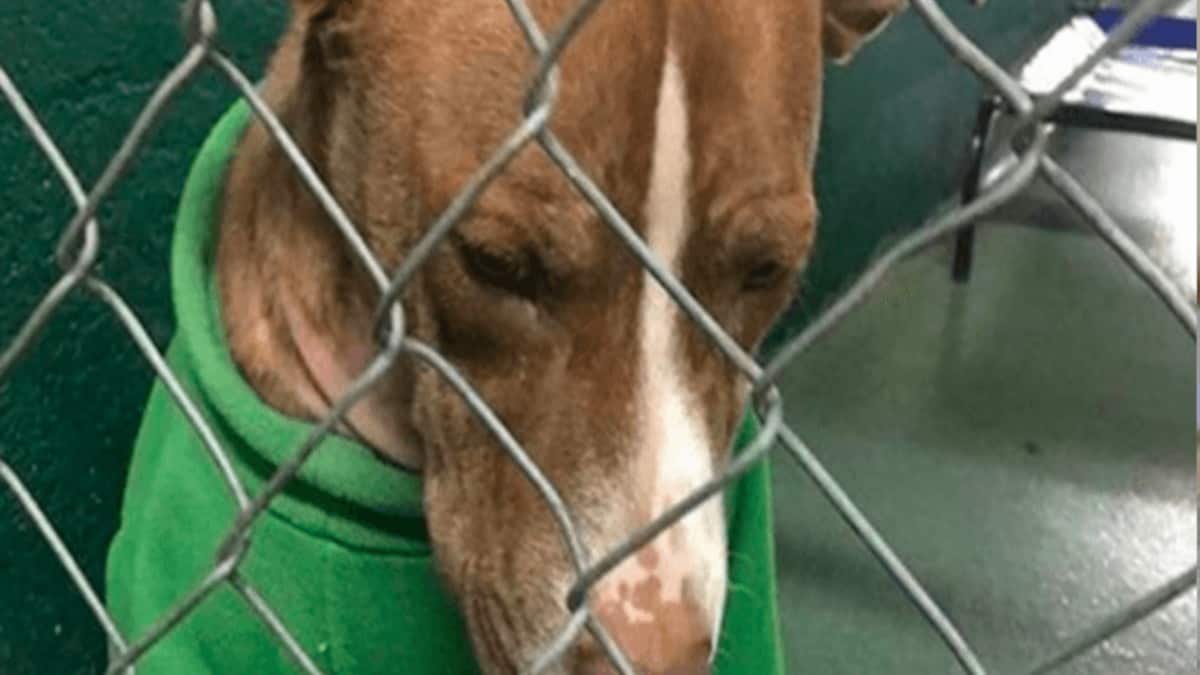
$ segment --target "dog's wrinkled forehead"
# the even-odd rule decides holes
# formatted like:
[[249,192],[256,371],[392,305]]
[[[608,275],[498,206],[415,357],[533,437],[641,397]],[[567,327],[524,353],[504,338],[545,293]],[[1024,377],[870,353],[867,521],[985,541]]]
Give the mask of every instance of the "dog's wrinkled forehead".
[[[903,0],[738,1],[604,0],[566,49],[559,62],[558,90],[550,126],[622,214],[635,220],[648,190],[657,96],[669,39],[676,47],[690,109],[698,111],[689,142],[696,147],[695,208],[706,209],[723,196],[767,190],[801,182],[814,155],[823,58],[845,59],[901,5]],[[310,38],[330,59],[348,64],[348,80],[367,84],[369,91],[356,92],[364,107],[359,140],[396,152],[394,172],[419,177],[429,211],[439,212],[521,122],[536,57],[505,3],[452,2],[430,3],[330,0],[307,0],[313,26]],[[539,213],[538,208],[580,201],[561,173],[537,148],[529,148],[517,158],[480,201],[480,211],[512,209],[503,202],[523,201],[531,212],[518,217],[584,218],[587,212]],[[577,7],[575,0],[529,0],[530,7],[547,34]]]
[[[636,10],[628,0],[603,4],[561,58],[550,127],[622,213],[632,215],[643,200],[649,175],[655,101],[664,53],[666,26],[664,12]],[[473,17],[456,17],[453,8],[440,9],[447,22],[468,21],[479,26],[479,33],[471,36],[460,30],[455,37],[431,47],[423,57],[431,63],[419,70],[427,80],[421,87],[429,110],[438,110],[438,115],[423,115],[415,147],[430,160],[418,163],[428,168],[427,183],[433,208],[440,208],[482,163],[504,143],[521,121],[534,60],[523,35],[501,2]],[[500,220],[555,222],[568,229],[593,216],[559,170],[533,143],[520,154],[480,200],[475,213]],[[560,20],[573,2],[534,2],[546,26]],[[569,232],[571,240],[578,243],[581,232]]]
[[[508,138],[521,121],[535,59],[523,33],[503,3],[366,3],[361,9],[349,10],[343,33],[351,32],[357,80],[369,82],[367,116],[361,121],[371,139],[412,154],[405,163],[419,172],[433,211],[445,206],[472,174]],[[605,0],[563,53],[559,66],[558,89],[550,126],[624,214],[633,214],[643,199],[650,168],[649,147],[653,139],[654,109],[668,34],[669,3],[634,0]],[[555,166],[533,147],[522,153],[494,184],[498,192],[525,190],[520,196],[538,198],[532,204],[569,200],[574,194]],[[529,4],[547,32],[578,4],[568,0],[536,0]],[[700,32],[720,23],[713,12],[699,12],[690,31]],[[732,63],[721,69],[731,75],[744,69]],[[806,89],[813,90],[817,71],[812,71]],[[727,79],[715,70],[714,82]],[[698,63],[685,67],[688,71],[703,67]],[[717,10],[723,3],[706,3]],[[737,48],[721,50],[736,55]],[[361,15],[379,13],[368,20]]]

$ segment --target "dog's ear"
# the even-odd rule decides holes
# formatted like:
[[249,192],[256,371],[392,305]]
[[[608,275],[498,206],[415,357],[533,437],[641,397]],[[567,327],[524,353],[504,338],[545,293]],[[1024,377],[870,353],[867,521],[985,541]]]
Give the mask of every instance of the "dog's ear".
[[354,6],[361,5],[363,0],[291,0],[294,15],[305,20],[310,20],[319,15],[329,16],[352,10]]
[[294,21],[304,36],[304,61],[332,70],[351,56],[352,41],[349,35],[364,0],[293,0]]
[[862,45],[881,31],[895,14],[902,10],[907,4],[907,0],[824,0],[822,42],[824,51],[827,57],[838,63],[847,63]]

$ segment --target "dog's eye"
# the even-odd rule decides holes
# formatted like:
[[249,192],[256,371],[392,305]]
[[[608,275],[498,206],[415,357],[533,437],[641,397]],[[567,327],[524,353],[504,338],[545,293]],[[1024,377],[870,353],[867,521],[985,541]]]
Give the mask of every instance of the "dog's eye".
[[505,251],[479,246],[459,237],[455,243],[468,274],[481,283],[527,299],[535,299],[544,289],[546,275],[537,257],[526,251]]
[[774,260],[764,260],[751,267],[749,273],[744,277],[742,286],[743,290],[748,292],[765,290],[773,288],[779,285],[786,275],[786,267]]

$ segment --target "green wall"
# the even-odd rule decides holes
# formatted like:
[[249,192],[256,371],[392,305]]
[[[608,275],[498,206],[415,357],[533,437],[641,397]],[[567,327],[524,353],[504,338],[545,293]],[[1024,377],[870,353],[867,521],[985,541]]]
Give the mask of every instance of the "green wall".
[[[909,14],[902,18],[849,69],[831,68],[818,181],[824,221],[807,288],[781,333],[790,332],[853,276],[888,235],[920,222],[931,206],[955,190],[978,88]],[[31,352],[0,387],[0,454],[27,482],[94,583],[101,583],[105,547],[114,530],[128,450],[151,379],[150,371],[108,311],[86,296],[70,299]],[[173,3],[7,1],[0,15],[0,61],[36,108],[87,185],[97,177],[158,80],[184,52]],[[217,76],[204,72],[179,96],[124,182],[100,211],[105,238],[99,271],[136,307],[158,344],[165,345],[173,326],[166,279],[168,241],[175,202],[193,151],[234,94]],[[7,493],[0,491],[0,673],[96,673],[105,656],[101,633],[51,553]],[[6,343],[57,276],[50,257],[57,234],[72,212],[65,192],[10,111],[0,104],[0,337]],[[1065,16],[1060,3],[1032,0],[997,2],[980,11],[968,9],[966,0],[945,0],[949,11],[997,57],[1006,62],[1027,48],[1033,37]],[[250,73],[258,73],[272,38],[282,23],[284,3],[249,0],[216,1],[221,23],[221,43]]]
[[[129,449],[152,374],[108,310],[88,295],[70,299],[31,352],[0,388],[0,454],[25,480],[96,585],[102,581],[104,552],[114,530]],[[97,178],[160,77],[184,54],[175,2],[4,0],[0,14],[0,61],[34,106],[87,186]],[[128,176],[100,212],[104,239],[99,271],[135,306],[157,343],[166,345],[173,321],[167,286],[167,251],[175,204],[193,152],[235,94],[216,74],[204,73],[176,100]],[[6,493],[0,488],[0,674],[98,673],[105,654],[101,632],[51,553]],[[58,232],[72,213],[65,191],[6,105],[0,105],[0,340],[6,343],[57,276],[51,256]],[[222,21],[221,42],[243,63],[257,72],[282,21],[285,3],[256,0],[218,1]]]

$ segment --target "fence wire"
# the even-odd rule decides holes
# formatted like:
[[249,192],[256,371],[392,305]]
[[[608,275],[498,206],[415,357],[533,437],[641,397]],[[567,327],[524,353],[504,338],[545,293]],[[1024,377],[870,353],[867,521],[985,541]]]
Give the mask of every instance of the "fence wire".
[[[556,519],[577,575],[566,600],[571,616],[525,671],[533,675],[555,664],[583,631],[591,632],[621,674],[630,675],[634,670],[585,601],[591,588],[628,556],[756,465],[779,445],[810,477],[934,629],[966,673],[981,675],[987,671],[967,640],[801,438],[783,419],[783,403],[775,383],[784,368],[828,333],[865,300],[899,262],[952,236],[1015,197],[1039,175],[1061,194],[1158,295],[1194,339],[1197,308],[1121,230],[1094,197],[1045,153],[1050,117],[1062,103],[1064,95],[1104,59],[1126,45],[1146,22],[1178,0],[1141,0],[1099,49],[1046,96],[1035,97],[964,35],[933,0],[910,0],[913,8],[954,59],[970,70],[1018,121],[1013,149],[1019,159],[981,190],[977,198],[937,215],[878,258],[848,291],[763,366],[745,352],[654,254],[548,127],[556,106],[559,56],[604,0],[583,0],[547,35],[523,0],[504,0],[537,59],[519,121],[507,138],[475,172],[394,273],[389,274],[368,247],[358,230],[242,70],[215,46],[219,18],[208,0],[188,0],[183,7],[187,52],[158,85],[96,183],[87,192],[0,62],[0,90],[66,187],[77,209],[63,229],[55,252],[61,275],[0,354],[0,384],[67,296],[79,290],[92,294],[112,310],[201,439],[238,510],[207,576],[141,636],[123,636],[50,521],[13,469],[0,458],[0,477],[60,561],[113,646],[107,674],[134,673],[139,659],[223,584],[232,587],[304,673],[321,673],[281,617],[238,570],[252,542],[249,529],[341,419],[403,356],[415,358],[445,378],[545,499]],[[674,301],[750,383],[754,407],[764,421],[758,437],[722,473],[594,561],[582,545],[575,522],[556,489],[469,381],[435,349],[408,336],[400,298],[410,280],[519,151],[536,142]],[[94,272],[102,241],[97,211],[131,164],[171,100],[205,67],[223,75],[244,97],[379,288],[377,311],[381,348],[372,361],[263,488],[252,498],[234,472],[228,455],[131,307]],[[1026,672],[1049,673],[1160,608],[1196,584],[1196,566],[1081,633]]]

